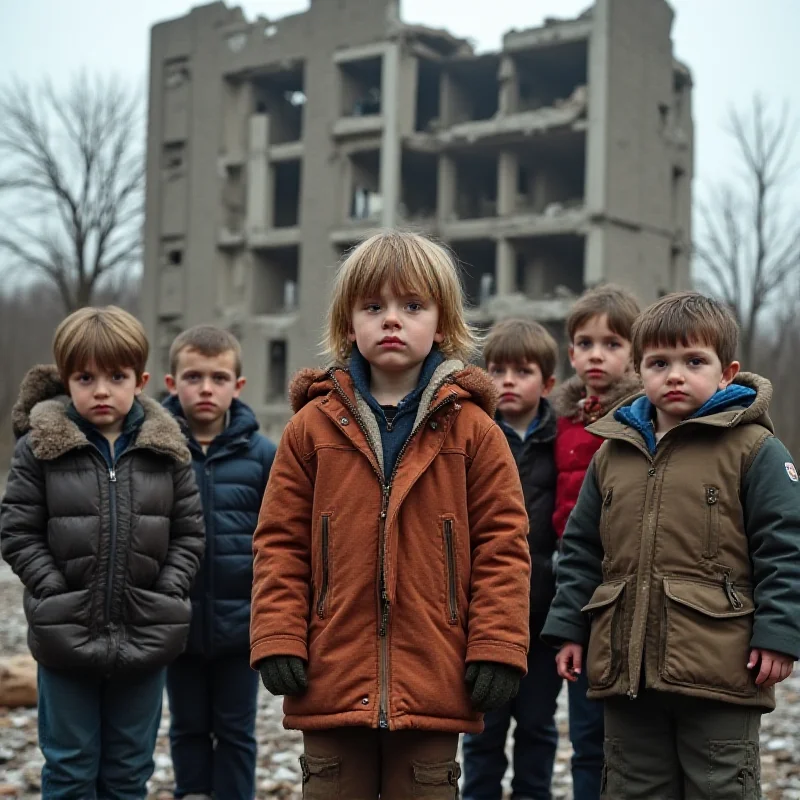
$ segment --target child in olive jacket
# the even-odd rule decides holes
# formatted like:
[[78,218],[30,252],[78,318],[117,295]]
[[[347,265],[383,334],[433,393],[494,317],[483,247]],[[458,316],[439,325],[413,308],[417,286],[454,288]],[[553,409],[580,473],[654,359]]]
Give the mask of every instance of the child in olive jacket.
[[643,379],[644,394],[627,401],[590,428],[606,440],[595,456],[564,534],[557,593],[542,636],[562,648],[557,658],[560,674],[572,681],[585,671],[591,698],[605,699],[606,757],[603,794],[606,798],[733,797],[755,800],[760,797],[759,730],[761,713],[775,708],[774,684],[788,677],[800,652],[800,497],[797,471],[787,450],[774,435],[768,412],[772,386],[760,376],[740,372],[735,357],[738,328],[727,307],[693,292],[661,298],[638,318],[632,331],[634,364]]

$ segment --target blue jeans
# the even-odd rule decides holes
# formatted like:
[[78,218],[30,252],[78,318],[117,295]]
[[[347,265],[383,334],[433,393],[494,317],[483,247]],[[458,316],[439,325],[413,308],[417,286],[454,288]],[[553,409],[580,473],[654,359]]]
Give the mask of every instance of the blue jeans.
[[205,794],[228,800],[251,800],[255,795],[255,776],[257,745],[255,737],[255,725],[259,674],[249,667],[249,654],[210,659],[193,655],[182,655],[168,669],[167,685],[171,716],[170,742],[176,782],[175,797],[180,798],[188,794]]
[[87,678],[38,666],[38,721],[39,743],[46,762],[42,770],[42,800],[143,800],[147,794],[146,784],[154,769],[153,754],[161,714],[165,670],[107,678]]
[[528,672],[521,682],[518,695],[505,707],[485,715],[485,729],[481,734],[465,735],[463,742],[464,783],[463,800],[502,800],[502,782],[508,763],[505,751],[507,734],[512,716],[517,722],[514,735],[512,798],[529,798],[533,800],[550,800],[552,775],[558,740],[558,734],[554,719],[561,680],[557,675],[554,650],[533,637],[528,659]]
[[584,669],[576,682],[568,684],[569,716],[569,733],[573,751],[572,764],[573,800],[599,800],[600,796],[604,755],[603,747],[604,737],[604,705],[602,701],[589,700],[586,696],[588,682]]

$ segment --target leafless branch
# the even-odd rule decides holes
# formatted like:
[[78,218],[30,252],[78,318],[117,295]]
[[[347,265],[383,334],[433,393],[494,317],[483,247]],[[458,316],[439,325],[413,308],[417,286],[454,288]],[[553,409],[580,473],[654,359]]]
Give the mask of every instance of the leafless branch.
[[98,283],[111,273],[139,260],[144,174],[142,103],[139,95],[116,80],[84,75],[77,77],[66,91],[59,93],[49,81],[34,89],[17,81],[0,90],[0,209],[13,208],[15,218],[25,217],[26,224],[5,225],[0,240],[0,265],[18,276],[21,270],[35,270],[58,289],[66,311],[91,302]]

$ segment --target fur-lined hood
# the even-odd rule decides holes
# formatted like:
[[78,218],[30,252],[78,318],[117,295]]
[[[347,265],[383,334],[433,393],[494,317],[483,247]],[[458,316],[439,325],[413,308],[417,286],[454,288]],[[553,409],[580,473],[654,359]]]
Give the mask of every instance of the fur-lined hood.
[[[572,419],[580,417],[583,413],[583,402],[586,398],[587,394],[585,385],[578,376],[573,376],[555,388],[551,396],[550,401],[558,417],[564,417]],[[611,391],[602,403],[598,415],[602,416],[621,403],[625,399],[642,391],[641,380],[635,372],[629,372],[617,383],[613,386]]]
[[[437,389],[447,384],[460,388],[463,399],[470,399],[493,418],[497,407],[497,393],[489,376],[483,369],[472,365],[465,366],[460,360],[450,360],[442,363],[435,371],[428,388],[420,403],[420,408],[425,409],[433,398]],[[348,384],[350,383],[349,372],[341,366],[326,370],[309,368],[301,370],[290,380],[289,391],[289,399],[293,412],[297,413],[302,407],[315,398],[326,395],[335,390],[334,380],[346,375]]]
[[[22,381],[18,398],[13,408],[11,417],[14,434],[17,439],[28,433],[32,452],[37,459],[48,461],[53,460],[76,448],[87,446],[89,442],[82,430],[68,417],[67,410],[69,400],[67,391],[54,365],[39,365],[30,369]],[[182,464],[190,463],[191,456],[184,437],[176,420],[154,400],[139,394],[138,399],[144,411],[144,419],[136,437],[135,445],[167,456]]]

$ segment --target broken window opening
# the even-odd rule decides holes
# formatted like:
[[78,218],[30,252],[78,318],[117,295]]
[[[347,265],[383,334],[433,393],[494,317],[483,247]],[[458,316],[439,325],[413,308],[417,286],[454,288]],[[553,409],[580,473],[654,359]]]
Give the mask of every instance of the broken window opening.
[[304,87],[304,68],[302,64],[297,64],[292,68],[259,76],[254,79],[254,108],[256,113],[269,115],[270,144],[281,144],[300,141],[303,136],[303,121],[306,98]]
[[254,261],[252,309],[253,315],[265,315],[289,312],[296,306],[299,281],[299,263],[300,251],[298,246],[287,246],[253,252]]
[[479,307],[486,304],[495,291],[496,281],[496,243],[491,239],[451,243],[451,247],[458,261],[462,284],[464,291],[465,301],[468,306]]
[[498,160],[494,154],[489,156],[475,153],[468,156],[456,157],[456,215],[458,219],[477,219],[497,216]]
[[584,41],[563,43],[546,47],[541,47],[515,56],[518,87],[518,104],[517,111],[523,112],[552,107],[560,108],[570,104],[585,104],[588,79],[588,43]]
[[515,241],[517,290],[533,300],[549,299],[564,293],[580,294],[583,290],[585,247],[585,237],[574,235],[560,235],[523,239]]
[[529,148],[519,151],[518,158],[517,192],[515,210],[521,212],[555,216],[571,209],[579,208],[584,204],[586,168],[586,137],[584,132],[570,133],[542,137],[535,149]]
[[402,181],[401,216],[408,221],[433,219],[436,215],[438,184],[438,155],[430,153],[423,153],[404,150],[402,156]]
[[341,116],[362,116],[377,115],[381,113],[382,65],[382,56],[344,63],[340,65],[341,89]]
[[441,126],[440,115],[440,93],[441,69],[438,64],[420,59],[419,63],[417,89],[415,127],[415,131],[432,133],[437,131]]
[[449,69],[445,92],[447,106],[445,116],[446,126],[472,121],[486,120],[495,117],[499,108],[499,89],[498,78],[499,61],[497,56],[489,56],[453,63]]
[[265,389],[265,403],[271,403],[281,400],[285,397],[287,380],[287,342],[283,340],[270,340],[267,344],[267,379]]
[[300,217],[301,165],[300,159],[295,161],[279,162],[274,164],[273,169],[274,182],[273,227],[278,228],[293,227],[299,225]]
[[168,180],[175,176],[182,174],[184,165],[184,155],[185,147],[183,142],[178,143],[169,143],[164,146],[163,153],[163,167],[166,171]]
[[349,192],[349,206],[347,214],[351,220],[378,221],[382,215],[383,202],[380,190],[380,151],[376,150],[362,151],[351,154],[349,158],[351,181]]
[[169,264],[175,266],[182,264],[183,259],[183,255],[182,250],[178,249],[170,249],[167,255]]

